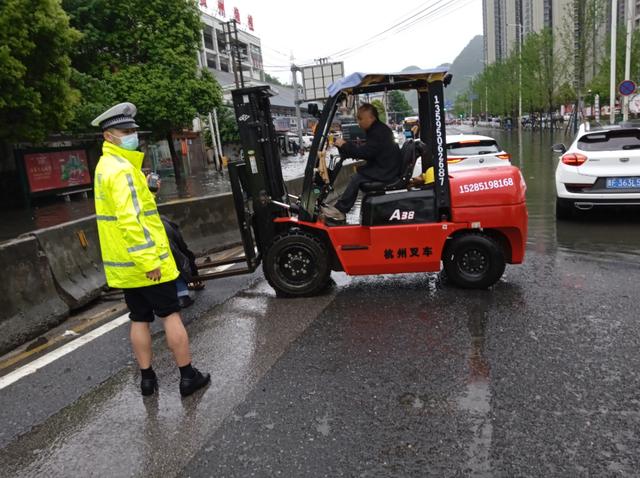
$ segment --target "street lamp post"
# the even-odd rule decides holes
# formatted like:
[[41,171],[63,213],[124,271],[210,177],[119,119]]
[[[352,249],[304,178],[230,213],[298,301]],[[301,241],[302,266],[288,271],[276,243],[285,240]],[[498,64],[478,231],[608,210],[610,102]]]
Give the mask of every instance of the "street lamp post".
[[518,119],[517,121],[519,130],[522,128],[522,124],[521,120],[522,116],[522,66],[521,62],[522,44],[523,37],[522,34],[522,23],[516,23],[514,24],[507,24],[507,26],[513,26],[518,28],[518,64],[519,68],[518,75],[519,78],[518,83]]
[[473,102],[474,98],[473,87],[473,81],[475,77],[475,75],[465,75],[465,78],[470,78],[468,89],[469,89],[469,95],[468,95],[470,106],[470,112],[469,116],[472,121],[473,111]]

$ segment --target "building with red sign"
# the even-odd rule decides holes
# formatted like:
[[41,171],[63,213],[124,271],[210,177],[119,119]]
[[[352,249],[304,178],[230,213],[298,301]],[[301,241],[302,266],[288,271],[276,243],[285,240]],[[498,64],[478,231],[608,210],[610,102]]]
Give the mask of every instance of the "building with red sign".
[[[204,25],[202,36],[202,43],[199,60],[201,65],[206,65],[219,82],[225,95],[225,101],[230,103],[230,90],[235,89],[234,60],[231,55],[238,48],[240,53],[241,65],[245,85],[266,84],[263,66],[261,42],[259,37],[254,32],[255,20],[251,14],[240,11],[237,7],[225,6],[224,0],[200,0],[201,17]],[[272,107],[273,116],[295,116],[294,92],[292,88],[278,85],[272,85],[278,94],[271,99]],[[234,34],[230,42],[224,25],[231,20],[237,21],[238,39],[237,43]],[[306,106],[302,105],[302,113],[307,116]]]
[[[264,81],[264,74],[261,43],[260,38],[254,34],[254,20],[252,15],[246,15],[237,8],[225,8],[225,0],[201,0],[199,4],[203,23],[201,55],[200,61],[202,65],[206,65],[218,79],[220,83],[225,86],[228,75],[219,75],[218,72],[233,74],[234,62],[230,54],[238,49],[240,54],[242,73],[246,81]],[[231,40],[225,30],[225,23],[231,20],[235,20],[238,28],[237,42],[234,34]]]

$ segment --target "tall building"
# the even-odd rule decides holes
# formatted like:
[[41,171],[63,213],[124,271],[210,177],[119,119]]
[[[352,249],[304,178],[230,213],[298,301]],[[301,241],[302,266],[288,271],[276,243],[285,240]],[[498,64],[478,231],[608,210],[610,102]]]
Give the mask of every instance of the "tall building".
[[[240,56],[240,68],[242,72],[245,86],[253,86],[266,83],[263,62],[261,40],[254,32],[253,16],[249,15],[243,18],[237,8],[233,9],[232,16],[227,13],[224,0],[199,0],[203,28],[201,37],[202,41],[198,59],[200,66],[206,66],[216,78],[222,88],[224,101],[230,104],[231,100],[231,92],[236,86],[236,76],[234,70],[237,66],[237,52]],[[294,90],[289,87],[277,85],[271,85],[277,94],[271,98],[272,112],[273,116],[290,116],[295,114]],[[237,33],[237,41],[235,33],[230,37],[226,26],[232,19],[236,19]],[[304,105],[301,109],[306,115],[307,109]]]
[[531,33],[538,32],[547,27],[558,33],[564,29],[567,18],[571,13],[575,0],[483,0],[483,12],[485,47],[485,63],[489,64],[506,59],[511,53],[517,49],[521,40]]
[[[237,63],[232,57],[238,49],[240,56],[240,67],[246,82],[255,81],[264,81],[264,73],[260,38],[253,33],[253,18],[249,14],[243,22],[237,7],[234,11],[232,16],[227,17],[223,1],[218,1],[215,9],[212,1],[200,0],[201,19],[203,23],[202,42],[199,61],[201,65],[206,65],[212,72],[223,86],[235,83],[234,68]],[[230,39],[225,24],[234,19],[236,20],[237,30],[237,41],[235,33]]]
[[[544,28],[550,28],[553,33],[556,52],[561,55],[570,53],[571,57],[563,57],[567,79],[579,91],[595,74],[604,57],[611,26],[612,0],[483,0],[485,64],[490,64],[505,59],[518,49],[519,43],[531,33],[539,32]],[[628,0],[617,0],[617,19],[619,27],[626,26],[625,19],[628,7]],[[636,27],[640,27],[640,0],[631,0],[634,11],[630,13]]]
[[[485,63],[489,64],[505,59],[518,47],[519,39],[518,32],[521,28],[524,39],[529,33],[538,32],[547,26],[553,30],[557,45],[566,40],[567,33],[573,30],[575,38],[580,38],[581,19],[588,3],[584,0],[483,0],[483,11],[485,51]],[[590,26],[596,31],[589,36],[598,42],[603,48],[606,42],[605,35],[610,35],[612,0],[596,0],[595,23]],[[627,0],[617,0],[617,21],[619,26],[626,25]],[[631,14],[636,28],[640,28],[640,0],[631,0],[634,10]]]

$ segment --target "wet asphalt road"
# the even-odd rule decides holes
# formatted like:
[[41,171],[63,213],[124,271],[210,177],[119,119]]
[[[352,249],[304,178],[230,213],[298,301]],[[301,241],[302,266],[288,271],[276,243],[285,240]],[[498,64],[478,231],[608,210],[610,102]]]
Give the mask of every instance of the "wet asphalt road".
[[129,355],[125,325],[0,392],[0,476],[284,476],[507,476],[640,476],[640,332],[638,308],[640,225],[637,213],[592,215],[580,222],[556,223],[553,213],[553,160],[548,148],[558,137],[525,134],[519,144],[517,134],[493,132],[522,168],[529,187],[530,234],[525,265],[508,267],[504,278],[490,291],[462,291],[440,283],[436,276],[425,274],[352,278],[333,273],[337,284],[325,297],[281,301],[257,274],[210,284],[187,315],[196,365],[213,373],[213,383],[202,393],[181,401],[177,389],[178,378],[160,334],[154,341],[161,391],[155,399],[143,400],[138,394],[137,373]]

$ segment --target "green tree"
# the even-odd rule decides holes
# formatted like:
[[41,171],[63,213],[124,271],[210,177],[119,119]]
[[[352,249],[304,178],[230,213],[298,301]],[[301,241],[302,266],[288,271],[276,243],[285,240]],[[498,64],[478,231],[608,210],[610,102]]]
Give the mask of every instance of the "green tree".
[[[473,111],[487,111],[495,115],[516,115],[518,103],[518,54],[513,54],[505,60],[491,64],[484,69],[482,73],[476,76],[464,96],[466,103],[466,111],[470,110],[469,99],[472,93],[474,98]],[[456,111],[461,107],[458,103]]]
[[200,14],[195,0],[122,0],[115,2],[108,0],[63,0],[63,6],[70,15],[72,24],[84,34],[72,59],[73,65],[78,72],[73,78],[84,97],[77,109],[76,129],[86,130],[91,119],[116,102],[131,101],[139,108],[137,119],[142,128],[151,130],[155,138],[167,138],[172,156],[177,179],[181,176],[171,132],[188,126],[198,114],[206,114],[221,104],[221,90],[218,83],[208,71],[197,67],[197,57],[201,34]]
[[280,86],[290,87],[293,85],[285,83],[281,81],[276,77],[269,74],[265,72],[265,81],[268,83]]
[[406,98],[399,90],[394,90],[388,93],[388,102],[390,111],[389,112],[390,120],[396,123],[400,123],[404,118],[413,114],[413,111]]
[[524,42],[522,50],[522,69],[523,101],[527,107],[527,112],[545,112],[551,115],[553,111],[564,98],[560,97],[567,93],[561,90],[561,86],[566,85],[567,80],[561,55],[556,52],[554,36],[551,29],[546,28],[537,33],[531,33]]
[[[600,105],[609,103],[610,89],[610,38],[607,38],[606,52],[603,57],[599,67],[597,75],[589,82],[588,87],[592,92],[591,99],[597,92],[600,96]],[[618,29],[617,40],[615,87],[617,92],[617,87],[620,82],[624,80],[626,33],[626,28],[622,26]],[[632,39],[631,58],[631,79],[638,79],[640,76],[640,30],[634,30]]]
[[454,104],[453,110],[454,114],[458,117],[466,117],[469,112],[469,92],[464,92],[457,95]]
[[596,76],[598,67],[597,58],[600,58],[602,45],[599,41],[600,31],[605,25],[602,20],[610,10],[610,2],[606,0],[583,0],[571,2],[566,5],[563,23],[558,38],[561,47],[558,53],[560,61],[564,63],[564,67],[569,70],[572,76],[570,80],[577,96],[583,95],[584,91],[585,79]]
[[70,28],[68,18],[57,0],[5,0],[0,3],[0,141],[12,142],[21,141],[40,141],[50,133],[65,128],[72,115],[72,109],[79,95],[68,85],[71,72],[69,52],[79,37],[78,32]]
[[376,109],[378,112],[379,119],[382,123],[386,123],[386,114],[384,106],[381,100],[377,99],[373,99],[371,103]]

